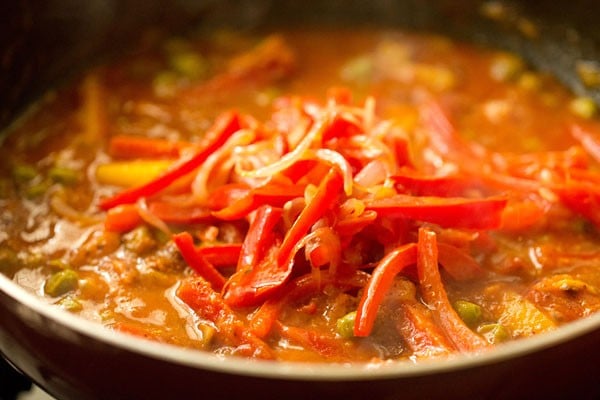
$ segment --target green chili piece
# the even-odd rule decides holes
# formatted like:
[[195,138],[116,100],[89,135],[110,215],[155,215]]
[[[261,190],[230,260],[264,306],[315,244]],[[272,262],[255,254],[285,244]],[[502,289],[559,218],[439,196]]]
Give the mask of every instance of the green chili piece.
[[478,328],[478,332],[485,337],[487,341],[493,344],[504,342],[510,339],[510,334],[507,329],[502,324],[496,323],[486,323],[488,324],[483,324]]
[[20,183],[24,183],[32,180],[37,176],[38,172],[33,166],[25,164],[18,164],[13,167],[12,174],[16,182]]
[[336,325],[337,330],[338,334],[344,338],[350,338],[354,337],[354,327],[356,316],[356,311],[353,311],[338,319]]
[[48,189],[49,189],[50,185],[48,182],[44,181],[30,186],[25,189],[25,193],[26,197],[32,199],[44,195]]
[[472,326],[477,324],[481,320],[482,314],[482,308],[478,305],[474,303],[468,301],[462,300],[457,300],[453,305],[457,313],[460,317],[467,325]]
[[62,295],[77,288],[78,284],[78,274],[74,270],[66,269],[55,273],[48,278],[45,283],[44,288],[45,293],[50,296],[57,297]]
[[77,171],[71,168],[59,166],[53,166],[48,172],[48,177],[54,182],[63,184],[67,185],[71,185],[75,183],[79,180],[79,175]]

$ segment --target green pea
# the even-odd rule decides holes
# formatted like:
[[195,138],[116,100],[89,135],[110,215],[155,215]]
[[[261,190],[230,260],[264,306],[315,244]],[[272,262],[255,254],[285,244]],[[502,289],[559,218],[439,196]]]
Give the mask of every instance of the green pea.
[[496,323],[486,323],[488,324],[483,324],[478,328],[478,332],[485,337],[487,341],[493,344],[504,342],[510,339],[510,334],[507,329],[502,324]]
[[503,53],[495,56],[490,67],[490,74],[492,78],[498,81],[508,81],[513,79],[523,72],[525,66],[522,60],[515,55],[508,53]]
[[12,174],[14,179],[19,183],[24,183],[32,180],[37,176],[38,172],[33,166],[25,164],[20,164],[14,166],[12,170]]
[[53,166],[48,172],[48,176],[53,182],[60,183],[67,185],[71,185],[75,183],[79,180],[79,175],[77,171],[71,168],[59,166]]
[[45,283],[44,288],[45,293],[50,296],[57,297],[62,295],[77,288],[78,284],[78,274],[74,270],[66,269],[55,273],[48,278]]
[[354,327],[356,316],[356,311],[353,311],[340,318],[337,321],[336,326],[338,334],[344,338],[350,338],[354,337]]
[[481,320],[482,314],[482,308],[478,305],[474,303],[467,301],[462,300],[458,300],[452,305],[460,317],[467,325],[472,326],[477,324]]
[[597,106],[595,102],[591,98],[587,97],[579,97],[572,100],[569,105],[569,108],[572,113],[580,117],[585,119],[589,119],[593,117],[597,110]]
[[364,83],[370,81],[374,69],[372,57],[366,56],[362,56],[350,60],[343,66],[340,72],[341,78],[346,81],[351,81]]
[[155,94],[160,97],[166,97],[174,95],[177,88],[179,84],[179,78],[175,72],[171,71],[163,71],[158,73],[155,77],[153,81],[153,89]]
[[206,76],[208,69],[208,63],[205,58],[198,54],[190,51],[184,52],[173,54],[168,61],[172,69],[183,76],[192,79],[198,79]]

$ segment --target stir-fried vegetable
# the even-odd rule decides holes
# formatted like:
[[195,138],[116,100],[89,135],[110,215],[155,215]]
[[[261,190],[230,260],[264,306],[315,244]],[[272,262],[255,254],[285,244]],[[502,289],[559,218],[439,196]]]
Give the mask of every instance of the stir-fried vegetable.
[[483,352],[503,342],[540,333],[600,310],[600,241],[600,123],[595,119],[596,107],[589,99],[570,96],[548,76],[529,70],[523,60],[510,54],[458,47],[448,40],[408,35],[327,34],[316,37],[300,32],[253,40],[242,34],[206,35],[199,42],[177,38],[156,51],[93,72],[74,90],[25,127],[1,162],[0,270],[67,310],[97,319],[112,328],[146,338],[231,355],[288,360],[345,362],[444,357],[457,352]]

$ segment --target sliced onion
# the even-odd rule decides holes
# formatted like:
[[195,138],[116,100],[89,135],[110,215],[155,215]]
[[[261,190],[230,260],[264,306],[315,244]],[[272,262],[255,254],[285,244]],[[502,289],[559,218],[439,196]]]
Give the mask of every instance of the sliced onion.
[[354,178],[355,182],[359,185],[365,187],[369,187],[383,183],[389,175],[387,164],[382,161],[377,159],[371,161],[366,165],[358,172]]
[[254,131],[246,129],[242,129],[233,134],[221,147],[209,156],[199,169],[191,186],[192,192],[197,200],[203,201],[208,198],[209,194],[208,183],[212,173],[216,167],[227,170],[232,168],[234,164],[233,162],[222,161],[231,154],[236,146],[248,145],[255,139],[255,135]]
[[241,169],[239,162],[236,166],[236,172],[244,177],[255,177],[253,178],[263,177],[263,178],[272,176],[280,172],[289,167],[301,159],[305,153],[315,141],[321,138],[324,131],[330,124],[332,120],[332,115],[325,113],[315,122],[295,149],[286,154],[279,160],[273,163],[251,171]]
[[306,151],[303,158],[316,158],[332,166],[336,167],[343,176],[345,193],[349,196],[352,194],[353,184],[352,167],[343,155],[336,151],[324,148]]
[[103,221],[104,217],[97,215],[90,215],[76,210],[67,203],[64,198],[64,193],[58,192],[52,195],[49,202],[51,209],[60,216],[83,226],[86,226],[98,224]]
[[150,212],[146,203],[146,199],[142,197],[137,201],[136,205],[138,209],[138,212],[141,218],[147,223],[163,232],[169,236],[173,233],[171,231],[165,222]]

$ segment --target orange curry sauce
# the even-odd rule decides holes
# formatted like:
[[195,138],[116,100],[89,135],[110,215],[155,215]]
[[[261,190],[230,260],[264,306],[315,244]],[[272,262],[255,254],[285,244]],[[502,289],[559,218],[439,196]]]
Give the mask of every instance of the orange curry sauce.
[[[222,354],[283,360],[344,362],[441,357],[458,352],[484,351],[500,343],[549,331],[600,310],[600,190],[600,129],[590,99],[576,98],[547,74],[534,71],[515,55],[453,42],[447,38],[391,32],[300,31],[250,36],[226,31],[205,35],[171,39],[89,72],[71,86],[48,94],[12,130],[0,149],[0,271],[48,302],[103,325],[154,340]],[[190,162],[189,169],[150,191],[147,185]]]

